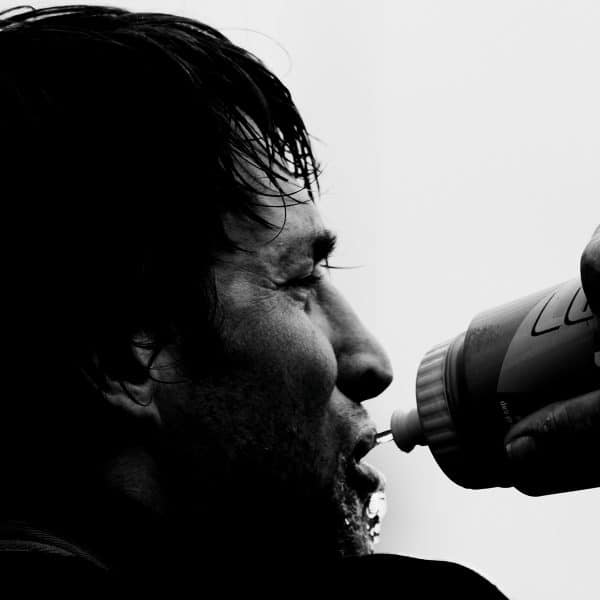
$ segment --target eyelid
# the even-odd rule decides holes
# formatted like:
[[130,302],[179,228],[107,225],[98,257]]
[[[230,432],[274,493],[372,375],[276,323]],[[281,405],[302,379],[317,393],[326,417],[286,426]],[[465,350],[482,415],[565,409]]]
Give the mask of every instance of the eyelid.
[[318,284],[323,278],[323,273],[319,271],[322,268],[328,268],[323,264],[316,264],[311,273],[301,276],[292,278],[285,283],[285,287],[304,287],[309,288],[314,286]]
[[314,272],[306,276],[294,279],[289,282],[290,285],[300,287],[312,287],[322,280],[322,275]]

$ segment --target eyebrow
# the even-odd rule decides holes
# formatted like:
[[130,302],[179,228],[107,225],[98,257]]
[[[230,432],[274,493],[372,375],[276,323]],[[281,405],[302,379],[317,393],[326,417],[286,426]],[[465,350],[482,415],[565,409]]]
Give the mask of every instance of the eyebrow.
[[327,260],[334,251],[337,241],[337,236],[330,230],[326,229],[317,233],[312,242],[312,248],[313,260],[315,264]]
[[281,253],[278,257],[279,264],[284,265],[290,265],[295,264],[302,258],[303,260],[310,259],[315,265],[324,262],[327,266],[327,260],[333,252],[336,245],[337,237],[333,232],[327,229],[320,229],[313,232],[307,232],[298,236],[291,237],[281,249]]

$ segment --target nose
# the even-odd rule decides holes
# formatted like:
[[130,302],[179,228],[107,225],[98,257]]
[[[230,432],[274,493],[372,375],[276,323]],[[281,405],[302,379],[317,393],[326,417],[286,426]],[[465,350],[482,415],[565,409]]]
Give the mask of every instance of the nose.
[[393,378],[393,373],[385,352],[378,345],[378,348],[365,349],[359,352],[345,353],[338,358],[338,366],[339,372],[337,386],[349,398],[357,402],[361,402],[377,396],[383,392],[391,383]]
[[331,342],[337,357],[338,369],[337,387],[345,395],[356,402],[361,402],[377,396],[389,386],[393,378],[393,373],[390,361],[382,346],[373,335],[362,323],[350,305],[337,290],[332,290],[331,300],[328,312],[328,317]]

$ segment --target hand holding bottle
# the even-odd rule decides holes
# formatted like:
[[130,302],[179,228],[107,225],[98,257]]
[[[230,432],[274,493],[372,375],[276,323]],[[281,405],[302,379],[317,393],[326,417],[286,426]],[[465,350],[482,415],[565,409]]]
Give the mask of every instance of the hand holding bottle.
[[[519,490],[532,495],[544,494],[550,489],[554,492],[580,489],[600,486],[600,382],[598,388],[580,396],[548,405],[522,419],[509,430],[505,438],[508,458]],[[584,293],[594,314],[600,318],[600,227],[597,227],[581,258],[581,279]],[[600,340],[596,340],[595,360],[600,372]],[[556,489],[556,483],[560,481],[560,489]]]

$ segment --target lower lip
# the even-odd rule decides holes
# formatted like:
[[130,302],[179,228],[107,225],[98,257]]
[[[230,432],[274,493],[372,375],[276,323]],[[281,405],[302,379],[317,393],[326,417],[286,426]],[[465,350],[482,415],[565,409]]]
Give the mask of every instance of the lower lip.
[[365,500],[369,498],[371,494],[377,491],[382,491],[385,487],[385,481],[383,475],[376,469],[366,462],[363,461],[359,462],[353,461],[349,469],[349,480],[351,485],[358,491],[360,496]]
[[385,513],[385,480],[382,474],[368,463],[364,461],[358,462],[353,460],[348,470],[348,483],[356,492],[360,501],[363,506],[363,517],[371,551],[374,551],[374,546],[378,542],[381,530],[381,523]]

